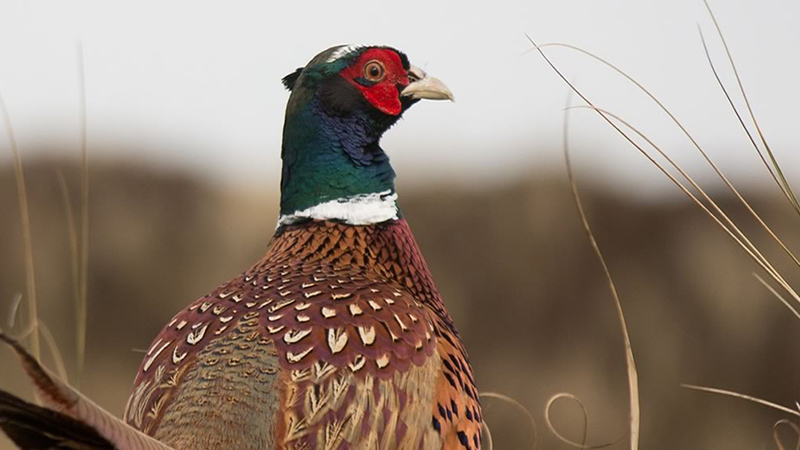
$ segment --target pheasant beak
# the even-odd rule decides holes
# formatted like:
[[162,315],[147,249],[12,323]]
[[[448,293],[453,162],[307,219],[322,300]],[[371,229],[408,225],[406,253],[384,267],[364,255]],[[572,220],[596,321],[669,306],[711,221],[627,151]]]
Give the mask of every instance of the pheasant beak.
[[401,96],[411,97],[413,99],[449,100],[454,101],[454,96],[447,86],[437,78],[428,76],[426,72],[419,68],[412,65],[408,72],[410,84],[401,91]]

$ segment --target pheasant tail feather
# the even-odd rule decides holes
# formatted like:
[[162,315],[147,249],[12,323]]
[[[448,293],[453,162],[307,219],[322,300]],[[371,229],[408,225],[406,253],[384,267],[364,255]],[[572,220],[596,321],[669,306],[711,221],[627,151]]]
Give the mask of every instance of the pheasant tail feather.
[[0,390],[0,427],[13,442],[21,449],[39,449],[43,450],[58,449],[91,450],[108,450],[116,448],[92,428],[83,423],[56,411],[34,405],[5,392]]
[[23,368],[33,383],[38,393],[47,406],[43,408],[33,405],[0,390],[0,427],[20,448],[41,450],[54,449],[71,449],[78,450],[101,449],[134,450],[172,450],[170,447],[130,427],[84,396],[75,389],[39,364],[18,342],[0,332],[0,340],[9,346],[17,355]]

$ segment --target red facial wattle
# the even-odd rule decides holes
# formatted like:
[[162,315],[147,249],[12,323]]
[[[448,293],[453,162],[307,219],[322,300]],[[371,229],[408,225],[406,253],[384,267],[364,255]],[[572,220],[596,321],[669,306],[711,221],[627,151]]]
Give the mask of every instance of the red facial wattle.
[[[340,73],[346,79],[359,89],[366,100],[378,110],[388,115],[398,116],[402,111],[398,85],[404,87],[409,84],[408,74],[398,54],[394,51],[388,49],[374,48],[365,51],[359,55],[358,59]],[[364,85],[356,81],[357,78],[364,78],[364,66],[371,61],[379,61],[385,69],[385,74],[381,80],[369,86]]]

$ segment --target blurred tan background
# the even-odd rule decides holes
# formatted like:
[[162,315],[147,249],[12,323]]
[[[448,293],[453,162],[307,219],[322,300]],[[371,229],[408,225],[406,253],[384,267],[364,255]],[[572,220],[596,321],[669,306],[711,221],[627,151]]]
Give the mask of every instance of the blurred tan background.
[[[630,72],[663,99],[793,249],[800,249],[798,220],[770,183],[710,72],[696,31],[699,22],[728,87],[734,82],[702,1],[578,0],[548,1],[426,2],[424,15],[415,3],[386,6],[354,0],[304,2],[303,12],[288,3],[141,0],[136,2],[6,0],[0,3],[0,86],[23,157],[29,195],[40,316],[53,331],[72,380],[101,405],[120,414],[144,350],[161,327],[180,308],[246,268],[263,254],[276,222],[282,121],[287,94],[278,81],[324,48],[341,43],[392,44],[453,89],[457,104],[418,104],[382,141],[397,170],[401,204],[470,352],[480,389],[509,395],[530,409],[539,423],[540,449],[566,449],[544,427],[543,410],[548,398],[564,390],[581,397],[589,411],[589,443],[613,442],[627,431],[628,400],[622,339],[609,289],[583,231],[566,182],[561,150],[566,87],[531,49],[524,33],[539,41],[565,41],[598,52]],[[598,118],[585,110],[572,115],[570,141],[587,211],[620,291],[639,368],[642,409],[642,449],[773,449],[772,425],[784,415],[743,401],[686,391],[681,382],[733,389],[792,407],[798,397],[800,329],[797,319],[751,276],[757,267],[719,230]],[[799,3],[782,0],[712,1],[760,121],[791,182],[800,180],[796,105],[800,99]],[[795,286],[800,274],[730,198],[677,129],[642,95],[614,73],[583,56],[551,47],[547,53],[595,102],[638,125],[696,175],[767,252]],[[74,207],[79,204],[80,66],[84,68],[90,171],[89,325],[86,371],[77,375],[68,231],[57,172],[65,174]],[[4,127],[0,132],[0,328],[25,283],[17,193]],[[508,404],[487,399],[484,410],[498,449],[529,449],[527,420]],[[30,397],[30,388],[8,351],[0,351],[0,388]],[[578,441],[581,418],[575,405],[557,403],[552,415],[561,432]],[[11,448],[0,436],[0,450]]]
[[[609,290],[585,237],[563,175],[547,177],[533,175],[506,180],[491,186],[431,185],[423,189],[400,184],[402,206],[469,349],[481,389],[511,396],[530,408],[539,423],[542,448],[566,448],[545,431],[542,411],[549,396],[566,390],[579,396],[588,407],[591,443],[617,440],[627,428],[627,389],[622,341]],[[588,213],[618,285],[628,319],[641,382],[642,448],[769,448],[772,425],[782,415],[742,401],[682,390],[679,383],[695,383],[738,390],[791,406],[797,397],[795,378],[800,370],[797,320],[750,275],[755,266],[693,206],[678,198],[659,204],[645,204],[620,197],[585,179],[583,191]],[[166,320],[190,301],[243,270],[263,254],[276,220],[276,193],[213,188],[195,176],[125,164],[91,163],[88,360],[85,374],[76,380],[74,318],[67,226],[56,173],[62,169],[76,205],[80,172],[71,161],[32,161],[26,166],[41,317],[55,334],[72,377],[90,397],[120,415],[144,349]],[[14,175],[7,166],[0,171],[0,316],[4,317],[15,294],[25,290]],[[508,405],[490,399],[484,404],[497,449],[527,449],[526,419]],[[794,249],[800,246],[797,220],[776,196],[754,193],[750,199]],[[0,352],[0,387],[29,397],[29,387],[7,350]],[[564,433],[578,440],[580,418],[574,405],[560,404],[553,410],[556,423]],[[723,195],[722,203],[747,224],[740,207]],[[785,257],[773,251],[776,263],[786,263]],[[754,227],[744,228],[761,237]]]

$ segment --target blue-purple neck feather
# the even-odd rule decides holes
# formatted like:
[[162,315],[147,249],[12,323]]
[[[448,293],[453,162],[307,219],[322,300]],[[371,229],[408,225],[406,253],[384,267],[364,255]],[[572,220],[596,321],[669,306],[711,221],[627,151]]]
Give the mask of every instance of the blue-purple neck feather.
[[288,107],[284,128],[282,155],[283,163],[281,187],[281,215],[288,215],[328,201],[379,192],[394,191],[395,173],[390,165],[389,158],[379,145],[380,137],[389,125],[368,110],[355,107],[347,111],[331,110],[316,91],[311,95],[301,95]]

